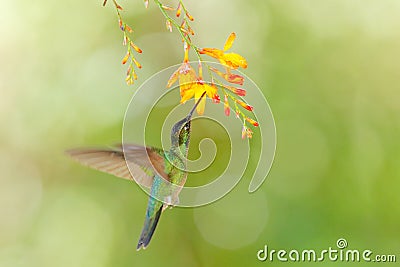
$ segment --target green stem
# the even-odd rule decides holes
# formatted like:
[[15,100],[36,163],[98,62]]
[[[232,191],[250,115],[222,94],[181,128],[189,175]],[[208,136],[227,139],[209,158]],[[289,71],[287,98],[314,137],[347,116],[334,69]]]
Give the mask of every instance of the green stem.
[[162,6],[162,3],[158,0],[154,0],[154,1],[159,8],[161,12],[167,20],[171,22],[171,23],[178,31],[183,39],[195,52],[197,56],[200,61],[203,61],[201,56],[199,52],[199,48],[193,44],[181,29],[181,27],[166,11]]

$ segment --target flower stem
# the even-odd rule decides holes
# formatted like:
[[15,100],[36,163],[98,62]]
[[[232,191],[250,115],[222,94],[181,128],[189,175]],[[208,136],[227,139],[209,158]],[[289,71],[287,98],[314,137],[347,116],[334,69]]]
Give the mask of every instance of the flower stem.
[[[199,52],[200,49],[190,41],[190,40],[182,30],[180,25],[169,15],[163,7],[163,4],[158,0],[154,0],[154,1],[159,8],[166,20],[170,21],[172,25],[176,28],[185,42],[190,45],[190,46],[195,52],[197,56],[200,61],[203,61],[201,56]],[[187,12],[186,8],[184,6],[181,1],[180,1],[185,12]]]

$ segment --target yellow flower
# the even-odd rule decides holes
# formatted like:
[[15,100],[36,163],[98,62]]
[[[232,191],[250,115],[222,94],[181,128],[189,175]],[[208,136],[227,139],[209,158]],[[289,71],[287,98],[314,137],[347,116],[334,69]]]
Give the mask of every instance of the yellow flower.
[[223,50],[215,48],[204,48],[200,50],[200,54],[205,54],[217,59],[221,62],[220,63],[229,68],[234,69],[238,69],[239,67],[246,68],[247,68],[247,62],[245,58],[238,54],[234,53],[224,53],[231,48],[236,37],[236,33],[231,33],[226,42],[225,43]]
[[[219,102],[219,97],[217,93],[217,87],[213,84],[209,84],[204,81],[202,75],[202,66],[200,61],[199,64],[199,76],[196,81],[192,83],[189,87],[180,90],[181,96],[181,103],[185,103],[185,102],[193,97],[194,97],[196,101],[201,97],[204,92],[206,92],[207,96],[212,99],[216,102]],[[198,105],[196,109],[197,113],[201,116],[204,112],[206,102],[206,98],[203,98]]]
[[[193,97],[198,100],[205,91],[209,98],[212,98],[215,102],[219,102],[219,97],[217,94],[217,87],[212,84],[208,84],[203,80],[202,75],[202,67],[200,62],[199,65],[199,77],[197,77],[195,71],[188,62],[187,50],[185,50],[185,58],[183,64],[172,75],[168,82],[167,87],[171,87],[179,78],[179,82],[181,99],[180,103],[184,103]],[[206,101],[204,97],[199,104],[196,109],[198,114],[202,115],[204,112]]]
[[[217,89],[215,85],[210,85],[206,83],[204,83],[204,81],[199,80],[196,82],[188,89],[181,91],[181,103],[185,103],[186,101],[190,99],[194,96],[195,100],[197,101],[201,96],[205,91],[207,95],[211,99],[215,100],[219,99],[218,95],[217,94]],[[206,98],[203,98],[198,105],[196,109],[198,114],[201,115],[204,113],[206,101]]]
[[189,59],[188,55],[189,51],[189,47],[188,47],[185,42],[185,54],[184,61],[180,67],[174,72],[168,81],[167,86],[169,89],[179,78],[179,80],[180,91],[189,89],[196,80],[196,75],[195,71],[191,66],[189,63]]

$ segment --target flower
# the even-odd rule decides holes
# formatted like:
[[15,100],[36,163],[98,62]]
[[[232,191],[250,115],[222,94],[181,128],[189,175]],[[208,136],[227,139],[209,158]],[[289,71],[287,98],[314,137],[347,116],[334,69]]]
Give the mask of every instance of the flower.
[[[199,64],[199,77],[189,86],[180,91],[181,95],[181,103],[185,103],[186,101],[190,99],[194,96],[195,100],[197,101],[201,96],[205,91],[207,95],[207,96],[217,103],[221,100],[220,99],[217,93],[217,87],[213,84],[209,84],[204,81],[202,75],[202,66],[200,61]],[[196,109],[197,113],[201,116],[204,112],[206,102],[206,98],[203,98],[198,105]]]
[[195,71],[191,66],[189,63],[189,57],[188,55],[189,51],[189,47],[185,42],[185,52],[184,61],[180,67],[174,72],[168,81],[167,86],[167,88],[170,88],[179,78],[179,87],[180,85],[181,94],[182,96],[182,91],[189,89],[196,80],[197,79]]
[[[203,93],[206,92],[207,96],[217,103],[221,100],[220,99],[217,93],[217,87],[213,84],[209,84],[204,81],[202,75],[202,66],[200,61],[199,64],[199,76],[197,77],[195,70],[191,66],[188,61],[188,47],[185,43],[185,54],[184,61],[180,67],[174,72],[167,83],[167,87],[170,88],[179,78],[179,82],[181,99],[180,103],[184,103],[188,100],[194,97],[196,101],[200,98]],[[197,107],[196,110],[199,115],[202,115],[204,112],[206,101],[204,97]]]
[[[215,85],[210,85],[201,80],[199,80],[194,83],[193,84],[190,88],[183,91],[181,89],[181,103],[185,103],[186,101],[190,99],[194,96],[195,100],[197,101],[205,91],[207,95],[207,96],[215,101],[218,101],[219,97],[217,94],[217,89]],[[203,98],[196,108],[197,113],[201,115],[203,114],[205,109],[206,100],[207,99]]]
[[246,59],[242,56],[236,53],[224,53],[231,48],[236,37],[236,33],[231,33],[226,42],[225,43],[223,50],[215,48],[204,48],[199,51],[200,54],[205,54],[210,56],[219,60],[221,64],[222,64],[228,68],[234,69],[238,69],[239,67],[246,68],[247,68],[247,63]]

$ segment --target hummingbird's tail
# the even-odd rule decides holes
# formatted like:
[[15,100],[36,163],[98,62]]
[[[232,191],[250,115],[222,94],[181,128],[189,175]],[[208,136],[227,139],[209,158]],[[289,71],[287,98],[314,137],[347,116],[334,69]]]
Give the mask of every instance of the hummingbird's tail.
[[156,213],[152,216],[148,216],[148,213],[146,213],[146,216],[144,224],[141,235],[139,241],[137,245],[137,250],[139,250],[143,247],[144,250],[148,245],[149,244],[155,230],[161,214],[162,213],[163,205],[161,205],[161,206]]

